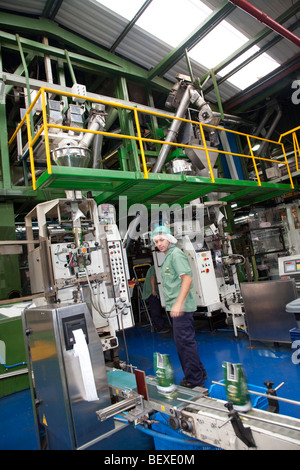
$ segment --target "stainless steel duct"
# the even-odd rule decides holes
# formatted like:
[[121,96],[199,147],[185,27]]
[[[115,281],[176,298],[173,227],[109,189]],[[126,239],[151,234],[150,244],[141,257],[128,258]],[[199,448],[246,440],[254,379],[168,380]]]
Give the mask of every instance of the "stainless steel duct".
[[[185,90],[178,106],[177,111],[175,115],[176,118],[184,118],[185,115],[190,103],[193,103],[196,107],[200,109],[199,114],[199,121],[206,123],[210,123],[213,118],[213,114],[209,106],[198,92],[193,85],[188,85]],[[162,147],[155,164],[152,170],[153,173],[159,173],[163,167],[171,146],[170,144],[164,144]],[[167,134],[166,139],[167,142],[175,142],[181,125],[182,121],[174,118]]]

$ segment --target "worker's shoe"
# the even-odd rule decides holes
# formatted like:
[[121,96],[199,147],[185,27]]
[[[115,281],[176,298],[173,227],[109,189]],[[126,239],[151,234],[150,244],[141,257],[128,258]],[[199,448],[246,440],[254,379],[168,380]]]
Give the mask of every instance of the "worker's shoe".
[[170,332],[170,329],[166,327],[161,330],[157,331],[157,333],[161,334],[165,334]]
[[180,381],[180,385],[187,388],[191,388],[192,389],[196,387],[200,387],[204,388],[205,386],[204,381],[203,381],[199,384],[194,385],[184,379],[181,383]]
[[[208,377],[206,370],[203,370],[203,380],[206,380]],[[186,382],[187,381],[185,377],[184,377],[182,382]]]

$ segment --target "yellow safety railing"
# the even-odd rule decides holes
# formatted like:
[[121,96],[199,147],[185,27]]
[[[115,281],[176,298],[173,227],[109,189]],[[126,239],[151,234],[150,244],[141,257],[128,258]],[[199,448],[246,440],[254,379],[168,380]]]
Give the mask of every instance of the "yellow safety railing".
[[300,130],[300,126],[297,127],[289,131],[282,134],[281,135],[279,139],[279,141],[280,143],[285,136],[292,134],[293,142],[294,153],[296,166],[296,170],[299,171],[298,157],[300,157],[300,148],[298,139],[297,135],[297,131],[299,131]]
[[[294,186],[285,151],[284,145],[280,141],[274,141],[240,132],[211,125],[154,111],[142,109],[136,106],[127,105],[117,102],[87,97],[85,95],[84,100],[133,111],[136,128],[137,136],[128,135],[102,131],[98,131],[68,126],[52,124],[47,122],[46,97],[46,93],[56,94],[82,100],[82,96],[72,93],[60,91],[46,87],[42,87],[38,92],[20,123],[9,141],[9,147],[26,121],[28,140],[30,164],[32,179],[32,184],[34,191],[36,188],[36,182],[33,149],[35,144],[44,132],[46,160],[48,174],[52,174],[51,157],[48,130],[52,128],[57,129],[96,134],[118,138],[138,141],[140,149],[141,163],[145,180],[149,177],[145,154],[143,146],[143,142],[166,144],[176,147],[204,150],[207,160],[211,182],[215,183],[209,152],[215,152],[219,154],[242,157],[252,160],[253,165],[257,179],[258,186],[262,186],[257,167],[257,160],[272,162],[278,164],[277,160],[255,156],[252,149],[251,139],[269,142],[281,146],[285,161],[279,162],[286,165],[292,189]],[[138,113],[142,113],[168,119],[174,119],[193,124],[199,127],[202,140],[204,146],[191,145],[164,141],[156,139],[142,137],[140,127]],[[211,148],[207,148],[204,132],[204,128],[209,128],[246,137],[249,149],[249,155]],[[30,118],[30,114],[40,97],[42,102],[42,110],[43,122],[38,132],[34,135],[31,127]]]

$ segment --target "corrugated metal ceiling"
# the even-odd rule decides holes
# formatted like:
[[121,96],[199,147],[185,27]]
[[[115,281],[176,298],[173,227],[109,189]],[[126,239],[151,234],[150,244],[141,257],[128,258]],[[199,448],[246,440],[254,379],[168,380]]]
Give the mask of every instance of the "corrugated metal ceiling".
[[[128,24],[128,20],[113,12],[99,3],[95,0],[63,0],[53,20],[60,25],[84,37],[109,50],[112,45]],[[116,53],[128,59],[149,70],[157,65],[168,54],[172,51],[172,47],[156,38],[143,30],[135,24],[116,49]],[[37,17],[41,17],[48,0],[13,0],[9,1],[0,0],[0,9],[16,13]],[[236,8],[225,19],[250,39],[262,30],[265,26],[240,9]],[[272,2],[265,2],[261,0],[251,0],[252,4],[274,19],[283,13],[295,3],[293,0],[272,0]],[[284,38],[268,51],[269,55],[281,63],[292,57],[299,52],[298,47]],[[164,74],[165,78],[174,81],[176,74],[180,72],[188,74],[186,59],[180,59],[173,67]],[[226,100],[236,94],[237,88],[227,82],[220,85],[220,93],[222,100]],[[208,70],[202,65],[192,61],[194,75],[200,77]],[[203,2],[213,10],[219,7],[224,2],[220,0],[203,0]],[[263,46],[277,35],[272,32],[269,36],[260,42],[258,46]],[[294,23],[299,18],[293,17],[283,25],[287,27]],[[292,32],[300,36],[300,26]],[[174,11],[169,13],[179,15],[181,11]],[[220,38],[220,47],[222,47],[222,38]]]

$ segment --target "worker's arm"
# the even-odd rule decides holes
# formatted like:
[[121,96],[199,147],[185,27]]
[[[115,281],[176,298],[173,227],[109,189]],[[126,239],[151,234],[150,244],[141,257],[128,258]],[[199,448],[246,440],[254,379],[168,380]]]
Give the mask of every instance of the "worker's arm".
[[191,286],[192,282],[192,277],[186,274],[182,274],[181,277],[182,281],[181,286],[178,297],[177,298],[171,309],[170,314],[171,317],[176,317],[182,315],[184,311],[184,302],[187,296]]

